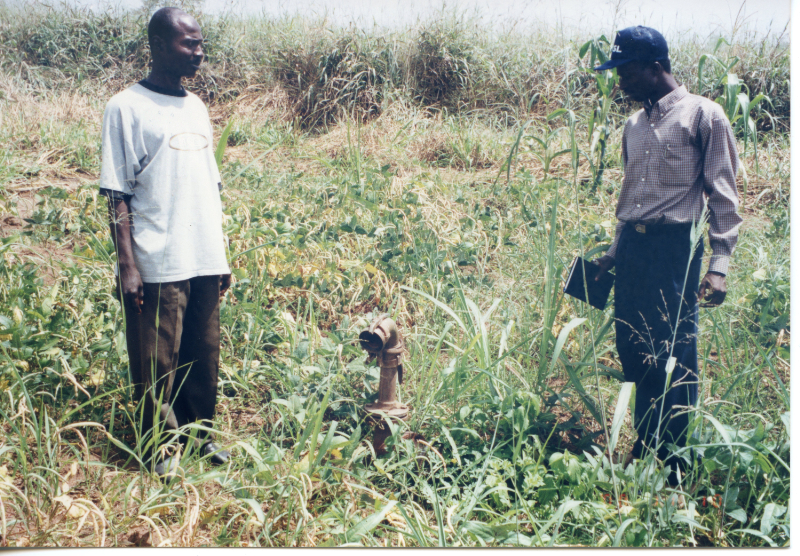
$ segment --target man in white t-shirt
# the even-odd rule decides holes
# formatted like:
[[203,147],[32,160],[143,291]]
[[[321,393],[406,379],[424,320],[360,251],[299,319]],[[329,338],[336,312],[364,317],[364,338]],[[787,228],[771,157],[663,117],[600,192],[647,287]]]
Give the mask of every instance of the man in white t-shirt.
[[[158,448],[180,428],[193,423],[211,428],[215,410],[220,347],[219,301],[232,283],[223,239],[219,173],[214,156],[212,128],[204,102],[183,88],[182,77],[193,78],[203,60],[202,33],[195,19],[177,8],[162,8],[154,14],[147,28],[153,64],[149,77],[114,96],[105,107],[102,135],[102,160],[100,192],[108,198],[112,234],[118,257],[118,286],[125,319],[131,377],[141,417],[141,435],[157,476],[172,475],[178,464],[177,454],[168,455]],[[229,457],[203,428],[195,429],[193,446],[214,463],[223,465]],[[185,428],[180,438],[184,444],[190,439]]]

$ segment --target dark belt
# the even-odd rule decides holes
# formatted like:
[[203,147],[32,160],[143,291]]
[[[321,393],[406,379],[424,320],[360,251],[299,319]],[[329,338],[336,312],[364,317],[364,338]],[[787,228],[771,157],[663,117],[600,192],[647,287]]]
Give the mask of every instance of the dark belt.
[[638,233],[648,235],[660,235],[677,234],[690,231],[693,224],[689,223],[667,224],[644,221],[630,221],[625,224]]

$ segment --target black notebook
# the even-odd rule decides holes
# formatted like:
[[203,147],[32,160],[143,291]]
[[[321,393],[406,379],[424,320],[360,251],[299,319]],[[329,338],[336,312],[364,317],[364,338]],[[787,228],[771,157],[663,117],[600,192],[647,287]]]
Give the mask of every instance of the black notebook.
[[[601,277],[599,281],[594,280],[601,268],[595,263],[586,261],[580,257],[577,257],[573,263],[564,288],[564,293],[572,296],[582,301],[586,302],[586,291],[588,290],[589,299],[588,303],[592,306],[602,310],[605,308],[612,287],[613,287],[615,276],[608,272]],[[588,287],[584,289],[584,269],[588,283]]]

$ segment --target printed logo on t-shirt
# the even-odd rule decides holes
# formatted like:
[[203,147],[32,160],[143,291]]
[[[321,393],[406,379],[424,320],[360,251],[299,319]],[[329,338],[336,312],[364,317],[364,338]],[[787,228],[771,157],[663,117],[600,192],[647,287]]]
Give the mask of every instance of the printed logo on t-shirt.
[[173,149],[184,151],[197,151],[205,149],[208,145],[208,140],[204,135],[188,132],[184,132],[172,136],[169,142],[169,146]]

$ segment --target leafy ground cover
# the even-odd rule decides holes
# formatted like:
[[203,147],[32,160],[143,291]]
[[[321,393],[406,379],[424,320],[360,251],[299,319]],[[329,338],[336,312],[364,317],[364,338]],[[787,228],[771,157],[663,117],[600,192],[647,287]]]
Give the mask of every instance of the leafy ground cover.
[[[139,467],[143,445],[130,395],[120,307],[113,294],[113,253],[104,201],[97,196],[100,118],[107,97],[144,75],[146,62],[140,15],[3,11],[0,20],[4,51],[0,76],[0,502],[0,546],[338,546],[766,546],[789,542],[789,217],[788,52],[781,37],[689,41],[673,45],[675,72],[691,90],[721,101],[737,130],[743,169],[738,178],[744,219],[724,306],[700,315],[701,397],[693,414],[693,442],[705,459],[682,484],[686,509],[657,503],[666,488],[660,464],[651,457],[624,468],[619,463],[631,445],[630,388],[624,384],[614,345],[613,310],[591,310],[560,293],[566,269],[577,254],[596,256],[610,243],[621,176],[619,146],[623,121],[635,108],[614,91],[614,76],[587,71],[609,48],[604,38],[493,37],[460,21],[435,22],[393,34],[337,29],[312,34],[321,22],[204,19],[211,64],[191,87],[209,101],[216,133],[223,134],[224,225],[236,281],[222,306],[223,355],[216,431],[235,456],[228,467],[214,468],[186,453],[179,479],[164,485]],[[362,407],[377,397],[378,367],[366,364],[357,333],[383,311],[395,318],[406,337],[406,373],[399,394],[412,409],[408,422],[393,424],[387,456],[375,455]]]

